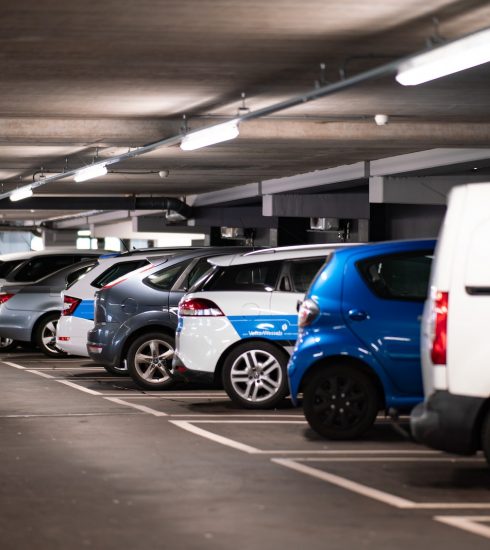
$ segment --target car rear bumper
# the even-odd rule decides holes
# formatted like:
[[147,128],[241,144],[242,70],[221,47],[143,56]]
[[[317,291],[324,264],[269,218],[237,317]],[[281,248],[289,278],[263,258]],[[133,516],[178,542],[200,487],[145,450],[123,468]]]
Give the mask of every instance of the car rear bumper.
[[119,325],[113,327],[109,325],[104,325],[100,327],[95,327],[87,333],[87,340],[86,347],[88,356],[97,363],[116,367],[120,365],[120,352],[113,344],[116,333]]
[[56,337],[56,345],[68,354],[87,357],[89,356],[87,349],[87,332],[92,329],[94,325],[93,321],[73,316],[61,316],[57,326]]
[[485,399],[481,398],[451,394],[447,391],[436,391],[423,402],[413,409],[410,422],[413,436],[419,442],[433,448],[456,454],[473,454],[479,447],[479,435],[476,431],[477,420]]
[[215,381],[215,373],[211,372],[201,371],[188,369],[182,362],[179,358],[174,355],[174,358],[172,364],[171,375],[175,380],[179,381],[192,382],[206,384],[213,384]]

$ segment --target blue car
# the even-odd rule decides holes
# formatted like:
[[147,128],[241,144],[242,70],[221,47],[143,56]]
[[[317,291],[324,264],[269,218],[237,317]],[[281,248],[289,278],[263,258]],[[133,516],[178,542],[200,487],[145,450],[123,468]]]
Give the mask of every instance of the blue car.
[[298,395],[302,391],[304,412],[308,422],[315,431],[328,439],[353,439],[361,436],[372,426],[379,411],[394,408],[401,412],[408,411],[423,399],[420,357],[420,320],[428,289],[431,263],[435,244],[434,240],[419,240],[378,243],[337,250],[332,254],[311,285],[299,310],[299,336],[288,366],[289,384],[293,403],[297,405]]

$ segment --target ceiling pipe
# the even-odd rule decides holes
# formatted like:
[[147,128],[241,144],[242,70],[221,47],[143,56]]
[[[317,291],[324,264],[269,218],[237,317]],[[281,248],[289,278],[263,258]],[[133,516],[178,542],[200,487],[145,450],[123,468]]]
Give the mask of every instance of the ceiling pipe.
[[[32,197],[22,201],[22,209],[45,210],[125,210],[129,211],[140,210],[163,210],[172,211],[178,213],[186,218],[191,217],[192,212],[192,208],[180,199],[169,197]],[[0,209],[7,210],[14,210],[19,209],[19,204],[3,199],[0,203]]]

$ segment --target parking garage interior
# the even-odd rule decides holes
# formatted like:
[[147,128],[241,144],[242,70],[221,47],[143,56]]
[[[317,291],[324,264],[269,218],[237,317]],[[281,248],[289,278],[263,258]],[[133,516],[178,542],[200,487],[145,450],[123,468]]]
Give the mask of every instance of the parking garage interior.
[[[362,0],[269,0],[99,0],[4,1],[0,23],[0,254],[67,247],[122,252],[149,247],[246,246],[251,248],[364,243],[411,239],[437,239],[445,215],[448,195],[455,186],[490,182],[490,62],[418,85],[402,86],[396,78],[402,62],[490,28],[489,0],[398,0],[368,3]],[[372,428],[358,441],[329,441],[316,434],[290,400],[271,410],[246,410],[231,402],[219,384],[180,382],[169,390],[147,391],[84,356],[47,357],[30,344],[0,353],[1,512],[0,543],[1,549],[160,548],[196,549],[383,548],[487,548],[490,537],[490,471],[481,452],[471,457],[446,454],[417,444],[410,435],[408,415],[380,414]],[[237,132],[232,138],[192,150],[184,147],[188,137],[225,125]],[[102,167],[100,176],[76,182],[82,172]]]

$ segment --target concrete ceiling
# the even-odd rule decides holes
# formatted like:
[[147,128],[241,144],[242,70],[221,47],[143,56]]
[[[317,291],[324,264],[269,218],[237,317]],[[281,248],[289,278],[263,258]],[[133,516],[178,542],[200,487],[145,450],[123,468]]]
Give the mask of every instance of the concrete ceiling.
[[[490,25],[490,3],[486,0],[302,0],[96,0],[17,0],[3,5],[0,29],[0,191],[8,191],[37,179],[42,166],[47,174],[90,164],[97,149],[100,159],[180,133],[182,116],[186,115],[190,129],[235,117],[244,91],[248,108],[255,110],[312,89],[316,81],[337,82],[341,70],[348,76],[425,48],[426,39],[435,33],[432,17],[440,19],[439,34],[450,40]],[[490,69],[488,65],[416,87],[402,87],[392,78],[382,78],[272,116],[244,123],[237,140],[186,153],[175,145],[109,167],[113,172],[102,178],[77,185],[71,177],[36,188],[35,196],[186,196],[368,160],[440,147],[487,147],[490,140]],[[4,219],[38,220],[62,215],[63,211],[4,210]],[[375,113],[389,114],[390,124],[378,128],[372,120]],[[161,169],[170,172],[164,180],[157,175]],[[320,74],[320,63],[326,63],[325,75]]]

